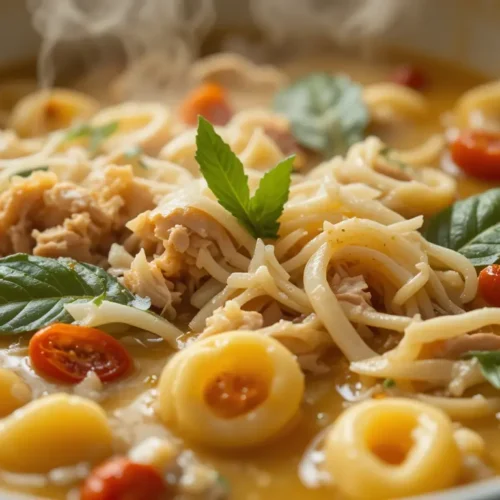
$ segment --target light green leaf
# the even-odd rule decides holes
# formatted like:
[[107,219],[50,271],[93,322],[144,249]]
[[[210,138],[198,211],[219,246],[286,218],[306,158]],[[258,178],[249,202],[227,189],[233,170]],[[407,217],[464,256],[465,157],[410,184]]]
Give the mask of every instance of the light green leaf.
[[211,124],[204,118],[199,116],[198,129],[196,139],[197,149],[195,157],[200,167],[201,172],[209,187],[217,198],[220,204],[234,216],[255,236],[252,224],[247,212],[250,196],[247,177],[245,173],[241,162],[236,155],[215,131]]
[[248,180],[241,162],[226,143],[220,138],[210,123],[200,116],[198,126],[196,159],[200,167],[201,172],[218,201],[229,212],[256,238],[277,238],[279,226],[278,220],[289,195],[290,179],[294,157],[286,159],[264,175],[253,198],[250,199]]
[[428,241],[444,247],[452,249],[464,255],[477,267],[481,267],[500,262],[500,189],[496,188],[469,198],[459,201],[428,220],[424,229],[423,234]]
[[463,356],[466,358],[474,358],[478,360],[481,371],[486,380],[496,389],[500,389],[500,351],[470,351]]
[[312,73],[279,92],[275,97],[274,108],[285,115],[290,119],[293,133],[298,142],[304,146],[320,153],[327,157],[337,154],[344,154],[351,145],[363,139],[365,129],[369,120],[369,114],[362,98],[362,87],[345,76],[340,75],[336,76],[325,73]]
[[68,132],[65,138],[66,141],[70,141],[82,137],[89,136],[89,150],[91,154],[97,153],[102,143],[118,129],[119,123],[115,121],[101,126],[92,126],[88,124],[82,124],[75,127]]
[[292,156],[284,160],[271,170],[266,173],[261,180],[257,190],[251,199],[249,204],[250,216],[252,223],[258,230],[260,237],[265,238],[277,238],[277,234],[279,229],[279,224],[278,220],[283,211],[284,205],[288,199],[294,157]]

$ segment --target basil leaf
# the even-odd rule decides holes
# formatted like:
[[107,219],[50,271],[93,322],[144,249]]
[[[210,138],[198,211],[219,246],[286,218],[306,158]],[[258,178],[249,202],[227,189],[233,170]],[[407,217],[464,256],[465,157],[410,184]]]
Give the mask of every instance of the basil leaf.
[[295,82],[277,94],[274,101],[274,108],[288,117],[291,123],[292,131],[297,141],[304,146],[320,153],[327,157],[337,154],[344,154],[350,146],[364,138],[364,132],[369,120],[369,114],[362,98],[362,87],[345,76],[331,75],[324,73],[313,73]]
[[258,234],[263,238],[276,238],[279,228],[279,224],[278,220],[283,211],[284,205],[288,198],[291,179],[292,168],[294,157],[289,157],[281,162],[275,167],[264,175],[260,181],[258,188],[254,195],[250,200],[249,205],[249,209],[250,217],[254,226],[258,228]]
[[481,267],[500,262],[500,188],[495,188],[475,196],[459,201],[428,220],[423,232],[424,236],[428,241],[459,252],[470,260],[474,266]]
[[241,162],[237,156],[215,131],[213,127],[207,120],[200,116],[196,141],[197,145],[196,158],[203,176],[220,204],[234,216],[248,231],[254,238],[277,238],[279,227],[278,219],[289,196],[290,179],[294,157],[287,158],[263,176],[254,196],[250,199],[248,180]]
[[15,176],[20,177],[24,177],[25,178],[30,176],[33,172],[40,171],[48,171],[49,166],[38,166],[40,167],[35,167],[12,174],[10,177],[14,177]]
[[111,122],[101,126],[96,126],[94,127],[88,124],[82,124],[75,127],[68,132],[65,138],[66,142],[74,139],[87,136],[89,137],[89,150],[91,154],[97,153],[103,141],[117,130],[119,126],[118,122]]
[[388,162],[392,165],[396,166],[402,170],[404,170],[408,167],[404,163],[397,159],[393,157],[394,151],[392,148],[386,146],[380,150],[379,154]]
[[500,389],[500,351],[470,351],[463,356],[466,358],[474,358],[478,360],[481,371],[486,380],[496,389]]
[[63,305],[77,301],[96,301],[96,305],[105,300],[131,306],[137,300],[135,296],[104,270],[98,267],[66,258],[53,259],[22,254],[16,254],[0,259],[0,333],[20,333],[33,331],[56,322],[73,323],[73,319],[66,311]]

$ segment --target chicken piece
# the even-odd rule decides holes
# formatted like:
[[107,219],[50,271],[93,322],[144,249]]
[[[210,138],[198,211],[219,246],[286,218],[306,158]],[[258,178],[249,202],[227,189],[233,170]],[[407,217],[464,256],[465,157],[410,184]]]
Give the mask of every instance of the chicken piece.
[[63,256],[72,257],[78,260],[98,264],[106,264],[106,258],[112,243],[123,240],[129,234],[124,224],[141,212],[154,206],[153,194],[140,181],[134,178],[130,167],[122,167],[110,166],[100,173],[100,177],[85,187],[79,186],[71,182],[58,182],[57,176],[50,172],[36,172],[26,178],[14,178],[9,189],[0,195],[0,255],[6,255],[17,252],[33,253],[40,256],[53,257]]
[[133,292],[142,297],[149,297],[153,306],[164,310],[171,315],[175,312],[171,308],[172,304],[180,301],[179,293],[173,293],[174,285],[169,280],[165,279],[156,261],[148,262],[144,250],[141,250],[134,259],[129,270],[124,271],[123,282],[126,287]]
[[31,237],[31,231],[33,227],[33,214],[39,213],[44,203],[44,194],[57,183],[57,178],[53,173],[37,172],[27,178],[14,178],[10,188],[0,195],[0,255],[6,255],[18,252],[30,251],[33,246],[33,241]]
[[263,319],[261,314],[255,311],[248,311],[242,310],[240,306],[234,301],[230,300],[222,307],[215,310],[212,316],[207,319],[206,323],[206,327],[199,338],[202,338],[224,332],[239,330],[256,330],[262,328],[263,324]]
[[350,277],[352,276],[342,277],[336,273],[331,281],[331,286],[338,300],[348,302],[354,305],[367,306],[371,306],[371,294],[368,290],[368,285],[362,275]]
[[438,345],[436,345],[433,351],[433,357],[451,359],[459,359],[465,354],[471,351],[493,351],[500,350],[500,336],[493,333],[484,333],[479,333],[467,334],[444,341]]

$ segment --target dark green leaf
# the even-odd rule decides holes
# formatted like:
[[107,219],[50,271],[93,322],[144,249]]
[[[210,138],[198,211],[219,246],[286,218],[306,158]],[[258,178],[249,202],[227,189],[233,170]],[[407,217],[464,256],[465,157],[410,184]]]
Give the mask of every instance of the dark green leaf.
[[35,167],[25,170],[16,173],[11,176],[12,177],[16,176],[21,177],[29,177],[33,172],[40,171],[48,171],[48,166],[38,166],[40,167]]
[[338,154],[344,154],[351,145],[363,139],[365,129],[369,120],[369,114],[362,98],[362,87],[345,76],[337,76],[324,73],[312,73],[279,92],[275,97],[274,106],[276,110],[284,114],[290,119],[293,133],[298,142],[306,147],[319,152],[328,157]]
[[72,323],[73,319],[65,310],[63,305],[77,301],[90,301],[95,300],[97,304],[105,300],[127,305],[132,305],[138,299],[113,277],[101,268],[66,258],[53,259],[20,254],[17,254],[0,259],[0,333],[20,333],[33,331],[55,322]]
[[97,153],[103,141],[117,130],[119,126],[118,122],[111,122],[101,126],[96,126],[94,127],[88,124],[82,124],[75,127],[67,133],[65,140],[68,141],[87,136],[89,137],[89,151],[93,154]]
[[264,175],[254,196],[251,200],[248,181],[241,162],[216,132],[210,123],[200,115],[198,125],[196,159],[200,167],[200,171],[220,204],[227,210],[256,238],[276,238],[279,227],[278,219],[288,198],[293,157],[288,158]]
[[475,266],[480,267],[500,262],[500,189],[496,188],[455,203],[443,211],[428,220],[423,233],[427,240],[438,245],[455,250],[467,257]]
[[470,351],[463,356],[466,358],[474,358],[478,360],[481,371],[486,380],[496,389],[500,389],[500,351]]

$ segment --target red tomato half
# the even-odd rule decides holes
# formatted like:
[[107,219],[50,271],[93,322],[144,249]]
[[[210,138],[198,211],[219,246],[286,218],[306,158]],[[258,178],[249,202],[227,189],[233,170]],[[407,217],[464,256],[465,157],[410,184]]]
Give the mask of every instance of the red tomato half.
[[494,264],[483,269],[479,274],[478,289],[480,295],[490,306],[500,307],[500,265]]
[[500,133],[491,132],[482,130],[466,130],[452,143],[450,151],[453,161],[468,175],[489,180],[500,180]]
[[158,471],[151,465],[135,463],[124,457],[116,457],[107,461],[93,470],[84,483],[81,489],[81,500],[159,500],[164,497],[167,490],[166,484]]
[[29,353],[32,365],[40,374],[45,375],[65,383],[77,383],[83,380],[90,371],[94,371],[103,382],[115,380],[127,372],[132,364],[132,359],[124,347],[114,338],[108,334],[98,329],[64,324],[54,324],[39,331],[31,338],[29,346]]
[[415,67],[410,65],[403,65],[398,67],[391,76],[390,80],[395,83],[411,88],[415,90],[422,90],[428,86],[428,80],[426,76],[422,71]]

